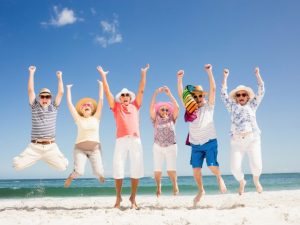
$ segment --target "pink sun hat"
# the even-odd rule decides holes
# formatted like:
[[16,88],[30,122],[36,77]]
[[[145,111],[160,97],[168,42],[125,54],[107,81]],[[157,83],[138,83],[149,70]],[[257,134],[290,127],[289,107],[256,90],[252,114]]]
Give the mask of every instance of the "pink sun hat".
[[159,102],[154,105],[155,110],[156,114],[160,109],[162,106],[166,106],[169,110],[169,114],[173,114],[174,110],[174,107],[172,103],[170,102]]

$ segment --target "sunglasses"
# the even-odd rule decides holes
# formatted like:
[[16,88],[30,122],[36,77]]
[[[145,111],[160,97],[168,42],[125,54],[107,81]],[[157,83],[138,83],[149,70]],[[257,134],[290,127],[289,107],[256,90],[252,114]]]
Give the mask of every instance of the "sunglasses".
[[40,95],[40,97],[39,95],[40,99],[51,99],[51,95]]
[[201,95],[193,95],[193,98],[197,99],[195,98],[197,98],[201,99],[199,98],[203,98],[204,95],[200,94]]
[[123,92],[121,95],[121,97],[130,97],[130,94],[128,93],[124,94]]
[[168,112],[169,110],[166,108],[161,108],[160,111],[164,112]]
[[242,96],[243,97],[245,97],[249,95],[246,93],[241,93],[243,94],[237,93],[236,96],[238,98]]
[[86,107],[94,108],[93,107],[93,105],[89,103],[85,103],[81,105],[81,108]]

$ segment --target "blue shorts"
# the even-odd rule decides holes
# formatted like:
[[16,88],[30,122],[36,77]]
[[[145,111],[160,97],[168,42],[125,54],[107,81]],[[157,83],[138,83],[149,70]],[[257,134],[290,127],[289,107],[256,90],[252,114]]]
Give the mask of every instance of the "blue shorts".
[[218,152],[217,148],[218,146],[217,139],[212,139],[202,145],[195,145],[191,144],[192,149],[191,156],[190,164],[191,164],[193,168],[202,168],[202,167],[204,159],[205,157],[206,159],[207,166],[219,166],[219,164],[217,161],[217,156]]

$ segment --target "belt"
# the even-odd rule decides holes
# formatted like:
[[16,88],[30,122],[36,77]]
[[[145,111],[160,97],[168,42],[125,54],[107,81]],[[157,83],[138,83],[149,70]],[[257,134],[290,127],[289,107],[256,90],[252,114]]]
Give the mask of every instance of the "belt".
[[40,144],[45,145],[55,143],[55,140],[40,140],[42,141],[36,140],[31,140],[31,143]]

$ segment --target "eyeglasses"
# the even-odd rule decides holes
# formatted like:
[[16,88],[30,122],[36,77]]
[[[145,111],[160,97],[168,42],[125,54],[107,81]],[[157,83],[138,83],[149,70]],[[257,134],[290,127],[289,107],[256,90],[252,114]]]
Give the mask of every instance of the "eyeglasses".
[[93,107],[93,105],[89,103],[85,103],[81,105],[81,108],[86,107],[94,108]]
[[236,96],[238,98],[242,96],[243,97],[245,97],[249,95],[246,93],[241,93],[243,94],[237,93]]
[[130,94],[128,93],[124,93],[126,94],[122,93],[121,96],[122,97],[130,97]]
[[161,108],[160,111],[163,112],[167,112],[170,111],[166,108]]
[[40,99],[51,99],[51,95],[40,95]]
[[199,95],[193,95],[193,99],[194,97],[195,99],[197,98],[201,99],[199,98],[203,98],[203,95],[201,94]]

